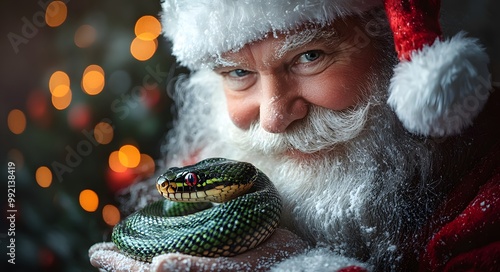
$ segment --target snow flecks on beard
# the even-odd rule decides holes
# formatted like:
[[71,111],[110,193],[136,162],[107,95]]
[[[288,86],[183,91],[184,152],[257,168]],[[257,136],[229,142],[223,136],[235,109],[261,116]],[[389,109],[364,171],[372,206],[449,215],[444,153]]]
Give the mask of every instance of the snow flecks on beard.
[[[239,148],[246,148],[236,159],[250,160],[264,171],[276,185],[284,200],[283,225],[315,244],[326,244],[337,254],[359,258],[375,263],[385,262],[391,259],[391,263],[397,263],[400,253],[399,238],[408,227],[416,229],[423,221],[426,211],[415,211],[420,204],[413,201],[417,194],[423,203],[430,197],[422,193],[429,190],[423,182],[419,185],[412,183],[414,179],[428,179],[431,160],[429,149],[406,134],[398,124],[392,112],[386,106],[367,103],[363,113],[357,116],[364,121],[359,121],[359,127],[353,126],[351,137],[343,141],[333,133],[319,133],[310,126],[325,127],[324,121],[332,118],[319,115],[309,119],[306,123],[317,123],[312,125],[305,125],[300,132],[302,140],[292,141],[282,135],[258,135],[248,132],[251,136],[235,133],[238,137],[230,139]],[[291,148],[310,152],[296,157],[283,153]],[[267,137],[267,141],[260,141],[258,137]]]
[[429,176],[432,162],[429,147],[405,133],[392,111],[384,102],[385,85],[375,80],[368,85],[374,89],[364,92],[373,94],[370,99],[351,111],[337,112],[311,107],[308,117],[295,125],[284,134],[268,134],[255,123],[249,131],[241,131],[234,126],[228,117],[220,80],[211,72],[198,71],[181,92],[183,104],[180,109],[178,123],[172,132],[167,146],[170,164],[178,165],[176,158],[184,158],[197,151],[200,159],[208,157],[225,157],[254,163],[270,177],[280,192],[284,201],[282,224],[314,244],[324,243],[336,253],[373,263],[396,262],[399,257],[399,237],[407,236],[408,229],[417,229],[428,212],[418,206],[436,196],[425,193],[433,190],[425,181]]
[[[283,215],[283,224],[316,244],[325,244],[332,248],[335,253],[377,262],[376,259],[398,259],[398,238],[405,230],[405,225],[417,228],[422,223],[420,214],[413,215],[412,211],[419,204],[403,197],[405,191],[414,186],[415,191],[421,191],[418,186],[410,183],[415,176],[426,175],[418,172],[419,167],[429,170],[430,156],[426,148],[410,138],[404,137],[404,133],[393,133],[384,126],[372,123],[372,128],[342,146],[320,154],[312,154],[305,160],[297,160],[283,156],[274,157],[266,156],[260,160],[254,160],[271,178],[284,198],[285,208]],[[380,114],[376,122],[386,122],[391,119],[389,115]],[[422,202],[428,196],[423,195]]]

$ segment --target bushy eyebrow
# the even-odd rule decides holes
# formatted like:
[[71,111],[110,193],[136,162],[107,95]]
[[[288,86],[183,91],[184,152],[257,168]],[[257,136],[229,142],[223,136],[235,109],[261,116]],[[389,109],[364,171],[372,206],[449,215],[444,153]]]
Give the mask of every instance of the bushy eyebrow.
[[211,68],[215,71],[226,67],[235,67],[240,65],[240,64],[232,60],[225,58],[221,56],[219,56],[215,58],[213,64]]
[[333,30],[329,29],[314,28],[312,29],[307,29],[287,35],[281,46],[277,48],[275,56],[279,59],[283,57],[287,53],[301,48],[314,41],[323,41],[328,43],[326,44],[334,44],[340,42],[340,38],[339,33]]
[[[286,35],[284,41],[279,45],[277,47],[274,54],[274,59],[280,59],[284,56],[289,52],[300,49],[310,43],[316,41],[324,42],[328,45],[340,44],[341,40],[339,33],[331,29],[317,28],[309,28],[311,29],[306,29],[292,33]],[[211,66],[212,70],[216,71],[228,67],[236,67],[241,66],[241,63],[224,57],[219,55],[214,58]]]

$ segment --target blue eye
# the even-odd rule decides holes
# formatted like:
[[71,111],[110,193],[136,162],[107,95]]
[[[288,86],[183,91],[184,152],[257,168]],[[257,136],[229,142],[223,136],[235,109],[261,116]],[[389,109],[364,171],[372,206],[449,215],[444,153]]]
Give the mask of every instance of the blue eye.
[[312,62],[316,60],[321,57],[321,52],[319,51],[309,51],[304,53],[298,58],[297,63],[305,63]]
[[234,77],[243,77],[251,73],[250,72],[250,71],[245,70],[241,69],[237,69],[233,70],[229,72],[228,73],[229,76]]

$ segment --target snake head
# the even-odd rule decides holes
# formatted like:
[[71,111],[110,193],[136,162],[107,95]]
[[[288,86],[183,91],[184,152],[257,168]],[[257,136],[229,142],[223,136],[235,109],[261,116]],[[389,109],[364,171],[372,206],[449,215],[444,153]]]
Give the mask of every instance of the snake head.
[[187,192],[196,191],[196,187],[200,187],[200,181],[204,180],[202,175],[201,177],[200,174],[193,172],[187,172],[182,170],[181,168],[173,167],[160,176],[158,177],[156,186],[158,190],[163,196],[167,198],[171,195],[180,192],[178,191]]
[[176,167],[168,169],[165,173],[158,177],[156,186],[158,190],[165,198],[176,201],[194,202],[201,201],[224,202],[241,194],[253,186],[253,181],[258,171],[251,164],[218,158],[210,158],[202,161],[196,164],[180,168]]

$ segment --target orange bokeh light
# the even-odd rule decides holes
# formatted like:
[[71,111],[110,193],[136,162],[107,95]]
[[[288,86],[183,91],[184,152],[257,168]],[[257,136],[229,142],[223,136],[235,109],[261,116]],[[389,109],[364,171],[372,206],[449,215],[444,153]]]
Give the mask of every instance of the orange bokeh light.
[[58,85],[51,91],[52,95],[56,97],[63,97],[67,95],[70,90],[70,89],[69,85]]
[[119,149],[118,154],[118,158],[121,164],[126,167],[129,168],[133,168],[138,166],[140,162],[141,156],[139,151],[136,146],[130,145],[124,145]]
[[113,128],[109,123],[105,122],[99,122],[94,128],[94,137],[97,142],[101,144],[107,144],[111,142],[113,138],[114,134]]
[[138,60],[143,61],[147,60],[153,56],[156,51],[157,47],[157,41],[156,39],[150,40],[144,40],[138,37],[136,37],[132,42],[130,47],[130,51],[133,57],[137,59]]
[[65,95],[61,97],[55,96],[53,94],[52,99],[52,104],[56,109],[61,110],[66,109],[70,104],[72,100],[72,93],[70,89],[68,89],[68,91]]
[[81,191],[79,197],[79,201],[80,205],[84,210],[88,212],[92,212],[96,211],[98,207],[99,201],[98,195],[92,190],[88,189],[84,189],[86,190]]
[[66,20],[67,14],[67,7],[65,3],[61,1],[53,1],[46,7],[45,18],[46,24],[52,27],[56,27],[60,25]]
[[127,170],[127,166],[126,168],[123,164],[122,165],[119,159],[119,151],[113,151],[109,156],[108,162],[110,169],[114,171],[119,173],[124,172]]
[[103,89],[105,84],[105,76],[104,71],[100,66],[96,65],[89,65],[85,70],[83,74],[82,81],[82,88],[85,92],[86,93],[90,95],[96,95],[100,93]]
[[120,220],[120,213],[117,207],[113,205],[108,204],[103,207],[102,214],[103,219],[105,223],[111,226],[113,226],[117,224]]
[[145,15],[138,19],[135,25],[135,29],[134,30],[135,34],[139,39],[146,40],[153,40],[157,38],[161,32],[161,25],[158,19],[150,15]]
[[42,166],[37,169],[35,174],[36,178],[36,181],[39,186],[43,188],[46,188],[50,186],[52,182],[52,174],[51,170],[47,167],[46,166]]
[[70,89],[70,81],[69,77],[65,72],[61,71],[55,71],[51,76],[49,80],[49,89],[52,95],[58,97],[64,97]]
[[21,110],[17,109],[14,109],[9,112],[7,119],[8,127],[11,132],[15,134],[19,134],[23,133],[26,128],[26,119],[25,115]]

